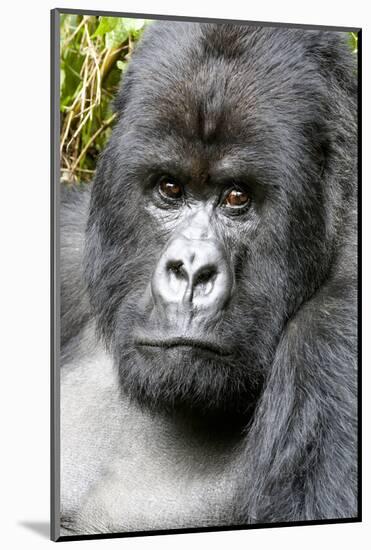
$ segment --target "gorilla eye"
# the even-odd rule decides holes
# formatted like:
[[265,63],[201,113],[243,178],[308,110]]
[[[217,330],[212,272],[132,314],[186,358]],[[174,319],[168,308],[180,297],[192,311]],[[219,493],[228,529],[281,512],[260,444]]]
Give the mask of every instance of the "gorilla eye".
[[233,188],[235,189],[230,190],[226,197],[225,197],[223,202],[223,206],[230,208],[236,209],[240,209],[246,206],[250,203],[250,197],[246,192],[241,190],[237,188]]
[[159,190],[161,195],[166,198],[175,199],[180,199],[183,194],[182,186],[178,183],[170,178],[165,177],[160,180],[159,186]]

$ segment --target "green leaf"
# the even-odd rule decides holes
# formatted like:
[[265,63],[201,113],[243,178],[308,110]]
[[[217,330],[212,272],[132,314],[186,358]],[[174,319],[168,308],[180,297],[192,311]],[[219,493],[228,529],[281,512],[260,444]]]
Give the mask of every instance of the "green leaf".
[[349,35],[350,35],[349,39],[349,43],[353,53],[357,53],[358,49],[358,33],[350,32]]
[[120,69],[121,71],[125,71],[127,67],[127,63],[123,62],[122,60],[118,60],[116,64],[119,70]]
[[114,29],[109,32],[105,34],[105,43],[107,48],[117,48],[127,40],[129,36],[135,37],[143,28],[145,24],[145,20],[141,19],[125,18],[117,18],[117,23]]
[[61,69],[60,72],[60,92],[61,94],[64,86],[66,74],[64,69]]
[[110,32],[105,35],[105,44],[107,48],[113,48],[111,49],[117,48],[124,42],[126,41],[129,35],[129,32],[124,28],[116,28]]
[[123,23],[127,30],[131,33],[137,32],[143,28],[145,24],[145,19],[140,19],[129,18],[125,19],[122,19]]
[[116,28],[120,21],[120,18],[114,17],[106,17],[104,16],[100,18],[100,21],[98,26],[92,37],[102,36],[112,31]]

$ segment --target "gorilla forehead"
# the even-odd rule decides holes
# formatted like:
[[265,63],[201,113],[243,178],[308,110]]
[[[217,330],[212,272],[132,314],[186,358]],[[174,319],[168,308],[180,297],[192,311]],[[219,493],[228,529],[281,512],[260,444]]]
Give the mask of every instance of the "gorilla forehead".
[[[318,99],[322,86],[316,62],[308,56],[308,49],[304,46],[309,37],[298,31],[239,26],[181,23],[162,24],[157,22],[146,34],[133,57],[135,62],[136,76],[131,86],[136,88],[136,93],[132,93],[134,103],[138,102],[142,107],[154,112],[163,105],[171,112],[172,120],[178,116],[184,131],[184,123],[201,117],[201,136],[211,137],[218,123],[228,124],[228,118],[233,117],[233,126],[243,130],[246,122],[257,113],[261,115],[282,104],[291,110],[298,109],[291,101],[297,99],[314,100]],[[118,97],[118,105],[123,98]]]
[[[156,23],[146,34],[136,52],[116,104],[123,117],[118,126],[122,150],[130,150],[132,162],[139,156],[141,167],[147,161],[154,165],[156,160],[166,161],[166,156],[180,165],[188,165],[187,170],[198,177],[209,172],[215,163],[237,167],[235,162],[249,164],[249,170],[258,172],[269,184],[273,179],[287,181],[287,166],[297,170],[296,177],[300,180],[301,149],[310,150],[316,147],[312,135],[317,134],[317,145],[321,142],[321,135],[326,133],[324,117],[321,117],[323,88],[318,69],[305,51],[303,34],[297,31],[240,26],[181,23]],[[316,149],[311,167],[315,167],[322,158]]]

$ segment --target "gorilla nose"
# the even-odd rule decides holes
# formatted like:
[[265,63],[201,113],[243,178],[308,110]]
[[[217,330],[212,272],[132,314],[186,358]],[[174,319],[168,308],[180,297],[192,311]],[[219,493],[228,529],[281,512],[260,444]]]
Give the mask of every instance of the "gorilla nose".
[[223,247],[216,241],[209,239],[189,239],[183,236],[173,240],[164,251],[156,267],[152,280],[152,292],[156,302],[161,302],[164,306],[172,304],[179,306],[183,304],[196,309],[221,310],[230,296],[232,285],[232,274]]

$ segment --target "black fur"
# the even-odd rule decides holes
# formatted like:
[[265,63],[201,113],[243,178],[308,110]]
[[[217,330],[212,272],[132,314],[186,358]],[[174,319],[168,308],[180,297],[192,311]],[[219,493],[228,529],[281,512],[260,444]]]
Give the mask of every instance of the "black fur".
[[[308,520],[353,517],[357,516],[356,335],[356,67],[343,33],[172,22],[152,24],[136,50],[115,104],[120,116],[98,166],[92,191],[83,270],[89,294],[89,305],[78,273],[68,270],[69,292],[62,286],[64,342],[77,332],[92,314],[116,362],[124,392],[152,411],[165,410],[245,422],[244,448],[236,474],[241,489],[236,496],[235,523]],[[229,252],[236,286],[231,301],[218,318],[205,321],[202,330],[230,349],[229,357],[210,358],[203,352],[140,354],[133,344],[133,328],[147,326],[151,309],[144,299],[154,266],[171,234],[168,216],[176,226],[177,215],[151,210],[155,179],[164,172],[202,183],[207,180],[215,164],[228,155],[231,180],[248,179],[254,203],[249,215],[240,219],[217,218],[213,227]],[[85,203],[70,236],[81,235],[80,217],[86,209]],[[62,259],[62,270],[70,265]]]

